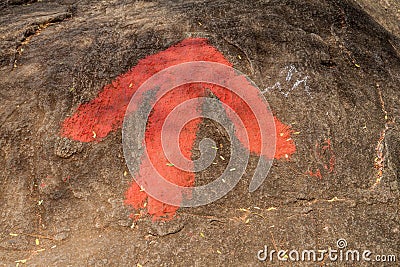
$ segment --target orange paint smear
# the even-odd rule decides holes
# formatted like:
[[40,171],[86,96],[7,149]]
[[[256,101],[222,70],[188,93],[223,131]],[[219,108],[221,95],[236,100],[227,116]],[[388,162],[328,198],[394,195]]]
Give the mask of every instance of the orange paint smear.
[[288,160],[296,151],[296,147],[294,141],[290,135],[294,132],[293,131],[290,126],[284,124],[275,117],[274,118],[275,125],[276,131],[276,149],[274,158],[277,159],[286,159]]

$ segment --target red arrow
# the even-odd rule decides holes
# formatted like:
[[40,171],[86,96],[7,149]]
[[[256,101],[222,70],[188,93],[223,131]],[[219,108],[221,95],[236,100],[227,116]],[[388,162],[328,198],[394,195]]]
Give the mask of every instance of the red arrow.
[[[97,97],[88,103],[80,105],[74,114],[63,122],[61,136],[84,142],[100,141],[110,133],[121,127],[127,107],[132,96],[144,81],[156,73],[164,69],[181,63],[195,61],[208,61],[221,63],[230,66],[232,65],[221,53],[212,46],[208,44],[207,39],[199,38],[189,38],[165,50],[140,60],[136,66],[126,73],[119,76],[112,82],[104,87]],[[167,165],[168,161],[162,152],[161,137],[161,127],[166,117],[174,107],[187,100],[207,95],[204,84],[198,83],[181,86],[165,95],[161,101],[154,106],[153,111],[149,117],[145,135],[146,147],[151,161],[143,159],[136,178],[146,177],[149,164],[153,165],[164,178],[178,185],[189,187],[194,185],[195,173],[182,171],[172,166]],[[254,116],[247,106],[242,104],[238,96],[226,93],[224,89],[214,85],[207,84],[207,88],[223,102],[239,113],[249,135],[249,151],[260,154],[260,136]],[[133,181],[131,187],[127,190],[125,203],[136,209],[147,208],[147,212],[155,219],[169,219],[173,217],[178,207],[171,206],[160,202],[150,197]],[[275,159],[288,158],[296,151],[294,142],[290,137],[291,131],[290,127],[282,123],[275,117],[277,135]],[[192,150],[201,119],[196,119],[185,125],[181,132],[179,141],[183,155],[189,159],[192,157]],[[199,113],[201,102],[198,108],[188,111],[195,114]],[[239,133],[238,138],[242,138]]]

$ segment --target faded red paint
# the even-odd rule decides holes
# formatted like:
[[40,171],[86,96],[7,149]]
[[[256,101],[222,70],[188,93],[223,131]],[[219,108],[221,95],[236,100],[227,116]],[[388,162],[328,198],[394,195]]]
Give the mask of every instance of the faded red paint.
[[320,169],[316,168],[318,169],[314,172],[312,171],[311,170],[306,172],[307,175],[321,179],[322,179],[322,175]]
[[[143,82],[159,71],[177,64],[194,61],[208,61],[221,63],[229,66],[233,66],[221,53],[209,44],[205,38],[190,38],[163,51],[140,60],[136,66],[126,73],[118,77],[112,82],[104,87],[97,97],[88,103],[80,105],[75,113],[64,121],[61,132],[61,136],[84,142],[99,141],[106,137],[109,133],[121,127],[127,107],[132,96]],[[145,178],[148,173],[148,166],[153,165],[164,178],[180,186],[190,187],[194,185],[195,177],[194,172],[184,172],[172,166],[168,166],[161,144],[161,127],[166,117],[174,107],[190,99],[206,96],[210,91],[239,114],[249,135],[249,151],[260,155],[261,140],[258,126],[255,122],[255,118],[249,107],[236,95],[226,93],[226,89],[214,85],[197,83],[181,86],[171,91],[156,103],[149,118],[145,134],[146,148],[149,156],[149,160],[143,158],[136,177],[138,181]],[[154,219],[169,219],[173,217],[178,207],[171,206],[160,202],[150,197],[133,181],[126,193],[125,203],[138,210],[146,208],[148,214],[152,215]],[[275,118],[276,132],[277,137],[275,159],[288,158],[295,152],[296,148],[291,136],[291,128]],[[191,152],[201,120],[197,119],[185,125],[180,134],[180,148],[184,156],[189,159],[193,156]],[[200,116],[201,102],[198,106],[189,111]],[[244,137],[238,130],[238,138],[241,142]]]
[[316,167],[316,171],[312,171],[312,170],[306,172],[307,175],[321,179],[322,179],[324,174],[330,174],[335,173],[336,156],[332,147],[332,142],[330,138],[326,138],[320,145],[318,142],[315,143],[315,147],[314,152],[317,163],[320,167]]

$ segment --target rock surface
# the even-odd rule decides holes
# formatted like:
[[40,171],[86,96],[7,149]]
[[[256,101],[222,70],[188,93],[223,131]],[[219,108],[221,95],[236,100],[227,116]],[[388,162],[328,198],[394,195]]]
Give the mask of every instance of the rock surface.
[[[16,261],[26,260],[27,266],[175,266],[200,266],[207,265],[258,266],[257,253],[266,245],[271,249],[324,249],[336,246],[336,240],[344,238],[351,249],[369,249],[375,254],[397,254],[400,261],[399,240],[400,128],[400,56],[399,5],[395,1],[377,2],[365,0],[320,0],[298,1],[286,0],[250,1],[91,1],[87,0],[37,1],[15,0],[0,3],[0,213],[0,266],[15,266]],[[111,134],[101,142],[82,144],[59,139],[60,123],[80,105],[94,98],[104,85],[136,65],[140,59],[165,49],[188,37],[204,37],[240,70],[251,78],[263,92],[275,114],[299,133],[294,136],[297,150],[290,161],[276,161],[263,186],[252,194],[247,192],[247,183],[256,160],[251,158],[247,175],[232,192],[222,199],[205,207],[179,210],[180,219],[156,227],[145,218],[133,224],[128,217],[133,211],[123,205],[124,194],[131,180],[123,156],[120,131]],[[216,143],[225,145],[229,140],[212,123],[205,121],[197,138],[214,137]],[[198,182],[211,181],[225,166],[219,165],[212,170],[206,170],[197,175]]]

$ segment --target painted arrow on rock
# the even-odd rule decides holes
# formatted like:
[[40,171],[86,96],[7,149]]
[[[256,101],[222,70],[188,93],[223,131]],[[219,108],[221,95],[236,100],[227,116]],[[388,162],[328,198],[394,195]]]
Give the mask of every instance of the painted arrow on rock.
[[[95,99],[87,103],[80,105],[72,116],[65,119],[62,125],[61,136],[83,142],[98,142],[105,138],[109,133],[122,127],[126,110],[132,97],[141,85],[155,74],[169,67],[186,62],[203,61],[220,63],[229,66],[233,66],[219,51],[208,43],[207,39],[201,38],[189,38],[165,50],[140,60],[136,66],[126,73],[119,76],[109,84],[104,87]],[[240,116],[249,135],[248,150],[255,154],[260,155],[260,138],[259,129],[254,126],[254,116],[247,106],[240,103],[237,96],[229,94],[216,85],[198,83],[183,85],[164,96],[161,101],[154,106],[148,120],[145,135],[145,142],[149,158],[142,161],[136,174],[135,180],[151,175],[148,171],[150,165],[154,166],[165,179],[180,186],[191,187],[195,184],[195,172],[187,172],[173,166],[168,166],[168,161],[164,154],[161,142],[160,130],[167,116],[176,106],[185,101],[196,98],[206,97],[210,92],[223,103],[229,106],[234,110],[240,110]],[[163,203],[147,195],[134,180],[125,195],[125,203],[136,209],[143,209],[155,219],[172,219],[179,207]],[[290,136],[292,132],[291,128],[274,117],[276,132],[276,147],[274,159],[288,158],[295,152],[296,148],[294,143]],[[191,121],[182,128],[179,134],[179,143],[182,154],[188,159],[192,159],[192,151],[201,120],[200,118]],[[201,116],[201,102],[198,107],[188,111]]]

